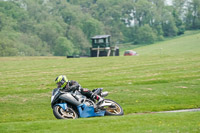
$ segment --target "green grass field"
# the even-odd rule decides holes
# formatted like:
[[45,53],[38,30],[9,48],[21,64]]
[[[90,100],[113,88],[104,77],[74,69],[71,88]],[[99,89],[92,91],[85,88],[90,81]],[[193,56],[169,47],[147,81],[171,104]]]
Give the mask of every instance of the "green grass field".
[[[127,57],[119,56],[121,57],[82,58],[68,59],[64,57],[4,57],[0,58],[0,132],[90,132],[136,132],[140,133],[145,132],[200,132],[200,112],[170,113],[148,114],[138,115],[133,113],[155,112],[160,111],[195,108],[200,108],[200,33],[188,35],[150,45],[133,49],[139,53],[139,56]],[[69,79],[78,81],[83,87],[91,89],[101,87],[110,92],[108,98],[117,101],[124,109],[125,115],[118,117],[98,117],[73,120],[57,120],[53,115],[50,104],[51,90],[56,87],[54,82],[55,78],[62,74],[67,75]]]

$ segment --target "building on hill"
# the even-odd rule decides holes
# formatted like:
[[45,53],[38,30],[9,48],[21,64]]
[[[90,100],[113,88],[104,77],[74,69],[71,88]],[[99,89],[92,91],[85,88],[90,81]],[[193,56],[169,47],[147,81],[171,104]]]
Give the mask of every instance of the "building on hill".
[[111,46],[110,40],[111,36],[109,35],[97,35],[93,37],[91,37],[92,43],[92,48],[90,48],[90,51],[91,57],[95,57],[108,56],[119,56],[119,48],[115,46],[113,46],[115,47]]

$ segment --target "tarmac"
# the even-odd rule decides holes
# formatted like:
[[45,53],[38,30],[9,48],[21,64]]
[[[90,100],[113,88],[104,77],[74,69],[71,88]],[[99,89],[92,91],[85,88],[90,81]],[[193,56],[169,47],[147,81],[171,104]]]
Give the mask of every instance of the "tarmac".
[[167,111],[153,112],[149,112],[137,113],[127,114],[130,115],[136,115],[149,114],[163,113],[172,113],[185,112],[196,112],[200,111],[200,108],[195,108],[197,109],[187,109],[177,110]]

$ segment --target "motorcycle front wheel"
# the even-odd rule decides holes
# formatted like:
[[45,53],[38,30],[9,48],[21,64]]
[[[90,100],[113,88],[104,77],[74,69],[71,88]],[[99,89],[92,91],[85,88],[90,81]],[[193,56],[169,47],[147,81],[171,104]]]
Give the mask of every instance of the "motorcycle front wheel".
[[105,99],[104,102],[109,103],[111,103],[113,105],[106,108],[105,116],[106,115],[115,116],[119,116],[124,114],[122,107],[116,102],[112,100],[108,99]]
[[73,108],[69,107],[68,106],[67,110],[65,110],[61,107],[59,105],[55,105],[53,108],[53,112],[54,116],[58,119],[74,119],[78,118],[78,116],[76,112],[75,112]]

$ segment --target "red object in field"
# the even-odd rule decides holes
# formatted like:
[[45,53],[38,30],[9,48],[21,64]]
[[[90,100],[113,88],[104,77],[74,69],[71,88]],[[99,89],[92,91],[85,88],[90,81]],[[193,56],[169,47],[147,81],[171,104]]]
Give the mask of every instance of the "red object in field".
[[137,52],[136,52],[132,50],[127,50],[124,52],[124,56],[134,56],[138,55]]

